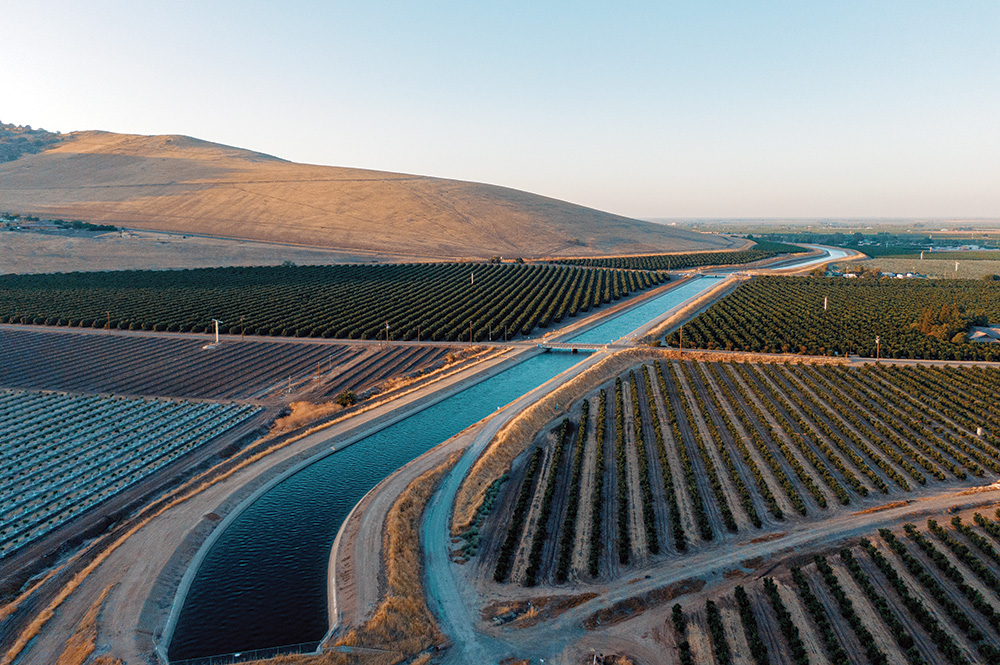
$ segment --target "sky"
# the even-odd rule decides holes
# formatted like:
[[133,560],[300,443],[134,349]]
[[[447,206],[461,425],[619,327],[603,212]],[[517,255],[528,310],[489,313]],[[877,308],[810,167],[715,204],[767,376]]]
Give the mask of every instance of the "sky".
[[533,2],[235,1],[0,1],[4,39],[0,54],[0,120],[63,132],[90,129],[147,134],[181,134],[264,152],[294,161],[422,174],[509,186],[629,216],[646,218],[855,217],[1000,218],[1000,1],[729,1]]

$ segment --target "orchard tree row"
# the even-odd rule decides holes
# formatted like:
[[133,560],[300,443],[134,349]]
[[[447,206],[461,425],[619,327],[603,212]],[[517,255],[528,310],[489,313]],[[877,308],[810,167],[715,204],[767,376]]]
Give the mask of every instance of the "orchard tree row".
[[211,332],[213,318],[223,321],[221,333],[281,336],[372,339],[386,336],[395,340],[500,340],[546,327],[667,280],[664,274],[561,266],[457,264],[408,264],[248,267],[161,271],[136,271],[0,276],[0,323],[12,323],[178,332]]
[[733,251],[709,252],[594,258],[563,259],[556,262],[566,264],[595,267],[657,271],[679,270],[704,266],[727,265],[740,265],[771,258],[783,254],[804,253],[810,250],[794,245],[765,241],[758,241],[748,249]]
[[678,331],[667,336],[667,344],[688,347],[771,353],[793,353],[813,355],[858,355],[866,357],[989,360],[1000,358],[996,345],[970,342],[967,336],[973,326],[1000,323],[1000,283],[977,280],[865,280],[763,276],[750,280],[683,327],[683,341]]
[[[650,360],[609,379],[559,422],[551,423],[511,468],[511,477],[525,480],[504,485],[495,504],[504,507],[488,517],[480,532],[488,555],[483,560],[496,579],[530,585],[614,577],[652,557],[677,556],[771,529],[788,529],[797,522],[853,512],[909,496],[992,483],[1000,476],[1000,414],[992,406],[1000,401],[1000,371],[990,368],[911,367],[891,365],[854,366],[769,363],[756,364]],[[986,582],[1000,592],[999,574]],[[986,552],[1000,565],[1000,548]]]

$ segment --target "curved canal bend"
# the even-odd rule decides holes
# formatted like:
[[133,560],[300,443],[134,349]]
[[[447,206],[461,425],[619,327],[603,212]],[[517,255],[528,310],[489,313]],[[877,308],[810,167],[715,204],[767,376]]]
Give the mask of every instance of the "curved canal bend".
[[[404,464],[576,364],[581,357],[563,352],[535,355],[367,437],[350,446],[315,461],[274,485],[237,516],[208,548],[185,597],[167,650],[172,661],[310,642],[314,648],[328,631],[327,576],[330,549],[340,526],[355,504],[373,487]],[[719,278],[702,276],[570,338],[577,343],[609,343],[671,312],[715,286]]]

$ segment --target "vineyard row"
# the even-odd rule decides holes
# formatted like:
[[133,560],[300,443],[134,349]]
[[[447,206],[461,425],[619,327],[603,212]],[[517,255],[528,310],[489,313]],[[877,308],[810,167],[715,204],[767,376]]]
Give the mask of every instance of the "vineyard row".
[[856,545],[825,556],[816,556],[763,579],[748,581],[698,604],[674,604],[661,637],[680,663],[731,664],[739,653],[756,665],[783,662],[805,665],[818,660],[835,664],[967,665],[1000,662],[1000,590],[996,570],[1000,510],[995,519],[976,513],[971,526],[955,515],[947,527],[930,518],[924,530],[908,523],[900,533],[880,528],[877,537],[861,539]]
[[532,585],[611,576],[657,556],[681,556],[685,551],[768,529],[779,530],[787,520],[814,519],[846,506],[851,510],[915,493],[942,483],[954,485],[987,484],[1000,476],[1000,416],[990,406],[1000,400],[1000,372],[993,369],[964,370],[932,367],[869,366],[858,368],[833,366],[662,361],[639,365],[598,390],[550,430],[543,431],[529,452],[516,462],[478,536],[485,546],[479,563],[497,579]]

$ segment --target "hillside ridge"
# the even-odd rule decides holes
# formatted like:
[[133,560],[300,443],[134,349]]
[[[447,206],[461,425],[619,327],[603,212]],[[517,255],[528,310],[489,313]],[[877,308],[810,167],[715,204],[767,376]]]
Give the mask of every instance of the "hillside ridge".
[[129,228],[186,233],[365,252],[383,252],[416,257],[484,258],[495,255],[533,257],[584,256],[726,249],[741,244],[724,236],[703,234],[666,227],[507,187],[435,177],[354,168],[299,164],[257,152],[180,135],[135,135],[96,131],[83,131],[62,135],[59,142],[0,165],[0,209],[118,225]]

